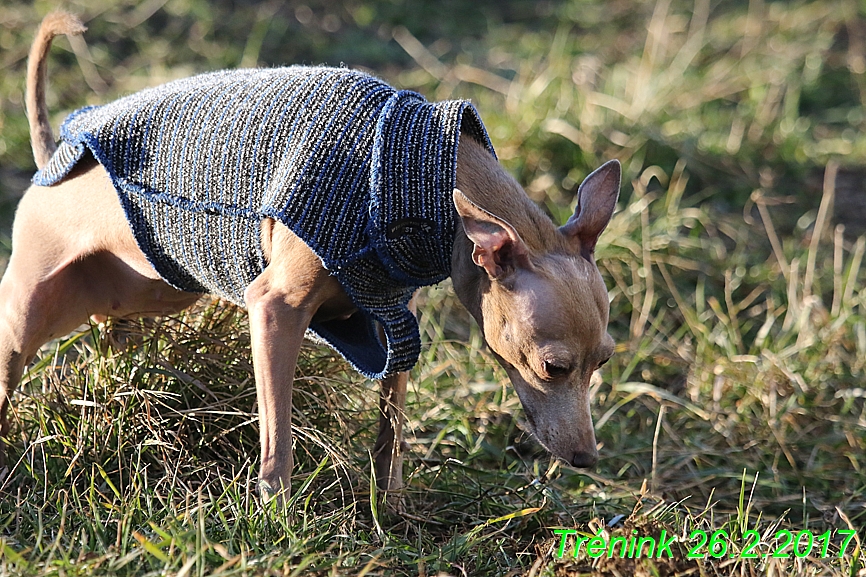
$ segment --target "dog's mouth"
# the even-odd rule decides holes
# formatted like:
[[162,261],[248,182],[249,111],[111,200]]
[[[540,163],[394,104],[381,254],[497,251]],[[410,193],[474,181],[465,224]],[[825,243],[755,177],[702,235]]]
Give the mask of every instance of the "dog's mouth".
[[524,411],[525,418],[523,421],[526,431],[531,437],[549,453],[556,456],[549,445],[539,432],[539,428],[537,424],[534,412],[528,408],[525,404],[522,403]]

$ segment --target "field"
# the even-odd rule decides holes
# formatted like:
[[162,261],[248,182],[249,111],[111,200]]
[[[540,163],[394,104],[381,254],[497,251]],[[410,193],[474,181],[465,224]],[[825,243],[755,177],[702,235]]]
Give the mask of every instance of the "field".
[[[608,288],[617,353],[594,378],[594,416],[602,459],[593,471],[577,471],[554,460],[525,432],[519,400],[446,282],[421,293],[420,320],[424,349],[409,383],[405,509],[401,515],[382,507],[370,476],[378,390],[321,347],[305,347],[296,379],[294,493],[286,510],[262,504],[254,492],[260,446],[245,312],[208,298],[176,318],[95,324],[45,346],[13,397],[8,467],[0,476],[0,575],[531,575],[866,575],[866,197],[866,11],[855,1],[777,2],[729,0],[511,0],[344,0],[237,2],[226,0],[71,0],[64,5],[87,21],[85,43],[57,39],[49,67],[49,104],[56,127],[70,111],[174,78],[227,67],[325,62],[369,69],[398,87],[420,91],[430,99],[471,98],[479,109],[502,162],[559,224],[572,212],[580,180],[604,161],[617,157],[624,165],[619,207],[596,252]],[[22,106],[25,58],[34,30],[55,2],[5,0],[0,9],[0,253],[8,258],[13,210],[34,169]],[[571,554],[579,538],[651,537],[674,536],[669,555],[587,554]]]

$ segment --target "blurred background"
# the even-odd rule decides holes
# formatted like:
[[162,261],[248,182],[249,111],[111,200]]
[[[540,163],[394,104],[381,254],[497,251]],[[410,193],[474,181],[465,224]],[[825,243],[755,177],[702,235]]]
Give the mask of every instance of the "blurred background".
[[[690,180],[685,194],[699,191],[723,209],[738,210],[755,188],[769,184],[805,195],[801,200],[816,208],[822,167],[833,157],[855,172],[866,153],[862,136],[866,32],[857,2],[676,1],[508,0],[381,1],[247,2],[176,0],[114,1],[66,2],[63,6],[81,15],[90,28],[84,43],[60,40],[51,62],[50,107],[58,122],[71,110],[193,73],[224,68],[302,63],[344,65],[371,71],[400,87],[418,89],[431,98],[471,97],[480,105],[504,161],[539,200],[571,194],[582,176],[604,158],[619,157],[633,177],[652,164],[670,172],[679,159],[688,162]],[[29,41],[40,17],[57,3],[6,1],[0,12],[0,46],[2,57],[0,164],[4,197],[14,196],[32,168],[22,107],[24,65]],[[864,213],[857,222],[847,211],[838,211],[861,233]],[[862,189],[861,180],[844,170],[846,184]]]

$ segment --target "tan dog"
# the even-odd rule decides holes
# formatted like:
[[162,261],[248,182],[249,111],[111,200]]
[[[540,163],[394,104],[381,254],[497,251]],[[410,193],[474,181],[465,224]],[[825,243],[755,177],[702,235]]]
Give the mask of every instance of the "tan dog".
[[[580,187],[578,209],[564,226],[557,228],[531,201],[488,151],[470,137],[460,140],[453,204],[461,220],[453,247],[451,275],[457,296],[479,323],[487,343],[513,383],[525,409],[532,432],[553,454],[575,467],[590,467],[598,460],[588,391],[591,374],[613,354],[614,343],[606,331],[609,311],[608,294],[592,257],[597,239],[610,220],[618,195],[621,167],[613,160],[590,175]],[[179,291],[162,280],[137,245],[108,174],[93,158],[82,160],[59,184],[49,187],[32,186],[19,203],[13,230],[13,253],[0,287],[0,433],[8,433],[7,411],[10,399],[24,369],[42,344],[75,329],[91,317],[122,317],[171,314],[191,305],[201,295]],[[313,319],[345,318],[355,312],[351,299],[310,248],[278,221],[264,219],[260,226],[267,267],[243,294],[249,315],[261,435],[261,467],[258,486],[265,496],[289,489],[293,460],[291,446],[292,379],[305,330]],[[27,81],[27,102],[35,160],[41,168],[51,158],[55,145],[45,103],[46,59],[52,38],[59,34],[81,34],[85,28],[72,15],[57,13],[45,18],[31,50]],[[379,487],[392,491],[402,487],[401,439],[407,375],[401,372],[381,380],[380,432],[375,449],[375,467]]]

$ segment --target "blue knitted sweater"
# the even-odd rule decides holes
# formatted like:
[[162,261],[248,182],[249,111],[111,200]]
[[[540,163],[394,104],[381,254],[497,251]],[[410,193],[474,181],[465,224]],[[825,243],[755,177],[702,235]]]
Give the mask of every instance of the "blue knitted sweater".
[[[414,92],[398,91],[374,77],[349,69],[289,67],[216,72],[177,81],[131,95],[103,106],[85,108],[71,114],[61,126],[61,142],[52,158],[33,178],[35,185],[48,186],[63,179],[88,150],[108,172],[140,248],[165,281],[183,291],[213,293],[242,305],[244,290],[267,266],[260,241],[260,222],[268,216],[286,225],[320,257],[326,269],[337,278],[359,310],[346,321],[312,322],[310,330],[341,353],[359,372],[373,379],[413,367],[421,349],[417,321],[406,305],[416,289],[448,278],[457,218],[451,198],[456,176],[456,156],[461,130],[494,151],[474,107],[464,100],[430,103]],[[382,347],[375,324],[383,326],[387,345]]]

